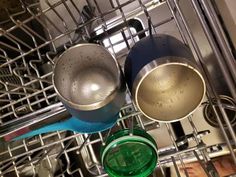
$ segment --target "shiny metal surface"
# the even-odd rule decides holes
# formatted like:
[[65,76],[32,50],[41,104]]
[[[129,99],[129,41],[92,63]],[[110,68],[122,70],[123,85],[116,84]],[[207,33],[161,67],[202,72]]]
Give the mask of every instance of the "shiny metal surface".
[[[129,50],[139,39],[140,34],[149,34],[150,27],[154,29],[156,33],[165,33],[184,41],[186,45],[193,46],[189,38],[189,31],[194,33],[193,40],[203,53],[203,62],[207,69],[202,74],[209,72],[213,82],[212,86],[223,95],[228,88],[222,76],[221,69],[215,61],[215,57],[209,49],[208,40],[204,36],[204,32],[200,33],[201,25],[196,25],[194,9],[190,6],[190,0],[171,0],[159,2],[155,0],[137,0],[77,0],[39,0],[45,3],[49,2],[47,8],[37,9],[39,2],[32,5],[22,4],[26,12],[30,14],[27,20],[18,19],[16,14],[9,14],[9,19],[14,26],[8,29],[1,29],[0,36],[0,71],[8,71],[0,76],[0,80],[8,80],[8,84],[0,81],[0,126],[9,128],[3,135],[14,133],[14,126],[18,130],[41,120],[48,120],[58,114],[65,113],[66,109],[58,100],[51,81],[52,71],[44,68],[44,64],[50,67],[54,64],[53,57],[62,51],[61,47],[65,50],[77,44],[77,37],[84,38],[84,36],[78,35],[77,31],[87,31],[86,27],[101,25],[93,32],[99,34],[103,30],[104,40],[96,41],[102,44],[114,54],[119,62],[123,62]],[[74,176],[83,177],[100,176],[107,177],[100,163],[99,148],[105,141],[110,131],[97,133],[90,136],[73,133],[63,136],[65,132],[58,131],[48,134],[44,134],[20,141],[15,144],[1,143],[1,147],[5,147],[0,153],[0,177],[38,176],[55,176],[59,177]],[[219,122],[220,129],[208,125],[202,115],[201,105],[195,112],[192,119],[184,119],[179,121],[183,126],[186,136],[178,139],[172,129],[171,123],[158,123],[144,117],[133,104],[123,106],[117,126],[121,129],[136,123],[151,134],[157,142],[159,148],[160,160],[156,170],[160,172],[164,177],[170,165],[172,169],[171,177],[191,176],[187,166],[189,161],[195,161],[200,162],[206,176],[211,176],[213,170],[210,164],[212,158],[232,152],[230,158],[234,159],[234,146],[226,128]],[[182,13],[193,26],[186,31],[182,23],[184,19],[180,18],[180,10],[174,5],[178,2],[185,5],[185,9],[190,13]],[[95,9],[91,19],[87,20],[80,15],[81,11],[80,3],[89,4]],[[127,24],[131,18],[140,20],[143,26],[142,30],[137,32]],[[34,21],[40,23],[47,37],[26,25]],[[21,38],[13,33],[16,29],[25,34],[34,45],[30,45]],[[109,30],[118,24],[124,24],[124,28],[114,32]],[[186,142],[190,143],[187,149],[181,150],[177,145]],[[55,160],[60,162],[57,172],[53,175]],[[202,137],[198,135],[204,130],[210,130],[210,133]],[[60,147],[62,152],[55,154],[50,152]],[[53,170],[46,174],[41,172],[48,167]],[[128,115],[123,113],[123,109],[129,109]],[[216,99],[213,95],[207,101],[211,104],[211,99]],[[192,49],[193,53],[198,51],[196,46]],[[8,37],[10,41],[4,41],[1,39]],[[222,104],[222,108],[233,106]],[[40,36],[40,42],[34,40]],[[87,32],[85,38],[90,38]],[[152,177],[160,176],[154,173]],[[172,6],[168,9],[168,2]],[[116,18],[108,20],[111,16]],[[151,25],[147,26],[150,19]],[[187,138],[190,133],[192,138]],[[34,144],[40,144],[36,148]],[[180,33],[175,26],[179,27]],[[207,92],[212,92],[208,88]],[[16,152],[20,149],[20,153]]]
[[143,39],[136,43],[130,51],[127,57],[125,65],[125,76],[132,94],[135,103],[142,113],[147,117],[153,120],[164,122],[174,122],[186,117],[194,112],[201,103],[206,91],[204,79],[200,72],[188,47],[187,47],[180,41],[172,36],[164,34],[157,34]]
[[[125,100],[125,91],[126,91],[119,66],[116,60],[104,47],[96,44],[79,44],[68,49],[56,59],[52,79],[56,91],[59,97],[71,114],[87,121],[106,121],[115,116],[119,111]],[[90,112],[94,110],[94,114]]]
[[[221,42],[218,41],[218,45],[217,44],[217,39],[216,41],[211,33],[211,29],[206,25],[207,23],[206,21],[201,13],[201,9],[200,4],[199,4],[194,1],[190,1],[192,2],[192,6],[194,7],[200,21],[205,33],[206,33],[211,47],[215,54],[220,67],[225,79],[231,94],[234,99],[236,99],[236,93],[235,86],[236,88],[235,77],[234,72],[230,72],[230,69],[228,69],[226,64],[225,63],[231,64],[230,68],[234,68],[235,64],[235,61],[231,53],[230,54],[231,50],[227,55],[227,56],[222,57],[221,52],[219,52],[223,49],[218,48],[219,44],[220,46],[224,40],[225,40],[223,34],[221,37],[217,35],[218,40],[221,40]],[[224,108],[222,108],[219,96],[215,95],[216,98],[217,96],[217,105],[219,106],[219,110],[218,114],[216,108],[213,106],[214,111],[216,114],[217,119],[221,127],[222,128],[223,128],[223,124],[220,118],[221,114],[222,115],[230,133],[230,137],[234,143],[235,145],[236,143],[236,135],[231,124]],[[224,50],[229,50],[226,43],[225,42]],[[234,153],[232,152],[234,159],[235,165],[236,163],[236,157]],[[228,139],[227,135],[225,139]],[[212,90],[213,90],[214,93],[214,87]],[[207,11],[210,9],[206,9]],[[208,13],[210,12],[206,12],[206,14]]]
[[[209,19],[210,25],[212,27],[212,31],[214,34],[216,38],[215,40],[217,41],[221,50],[222,54],[224,58],[229,71],[230,71],[232,79],[233,79],[234,85],[236,88],[236,69],[235,71],[236,65],[236,61],[234,55],[233,57],[233,52],[230,46],[229,42],[226,37],[226,35],[223,29],[223,27],[220,23],[220,19],[219,19],[218,15],[214,9],[214,8],[213,4],[205,0],[201,0],[201,4],[202,4],[204,8],[208,19]],[[233,98],[236,99],[236,95],[235,92],[232,92]]]
[[[176,18],[177,22],[181,28],[181,31],[186,31],[186,36],[189,40],[189,44],[192,48],[196,56],[196,60],[198,64],[204,72],[204,75],[207,80],[206,85],[208,90],[207,95],[210,102],[212,104],[210,97],[215,97],[217,101],[217,105],[221,111],[218,112],[213,104],[213,110],[217,120],[219,124],[220,129],[231,154],[233,160],[236,165],[236,156],[234,152],[234,148],[231,143],[232,139],[236,143],[235,133],[225,112],[225,111],[220,102],[219,93],[224,93],[228,94],[228,91],[233,88],[234,83],[230,81],[230,77],[227,76],[228,70],[224,67],[227,67],[222,63],[220,64],[212,61],[216,61],[212,57],[213,56],[217,57],[217,61],[223,62],[223,58],[219,59],[219,53],[212,48],[218,49],[216,45],[210,45],[216,42],[212,37],[211,32],[203,16],[203,12],[198,3],[199,2],[193,1],[185,3],[183,8],[183,3],[178,2],[175,0],[171,1],[167,0],[168,5],[172,13]],[[210,34],[210,36],[204,36],[204,38],[211,38],[209,41],[201,39],[199,42],[199,38],[203,33],[203,29],[206,34]],[[222,122],[219,116],[222,116],[227,125],[229,130],[230,136],[224,127]],[[195,11],[198,16],[198,18],[192,15],[192,11],[185,9],[186,5],[190,5],[191,9]],[[210,50],[211,56],[210,58],[204,56],[206,46]],[[225,81],[222,76],[226,77],[228,84],[221,83]],[[194,19],[194,24],[198,24],[192,28],[190,27],[193,21]],[[191,20],[187,18],[187,17],[191,17]],[[199,44],[203,44],[204,48]],[[197,31],[193,30],[197,28]],[[218,73],[222,73],[219,76]],[[220,80],[221,82],[216,82]],[[227,84],[229,85],[227,88]]]
[[186,59],[175,57],[163,57],[155,60],[142,68],[142,69],[136,77],[133,88],[133,92],[135,95],[135,101],[140,110],[144,113],[144,115],[153,120],[167,122],[177,121],[193,113],[195,110],[201,103],[205,94],[205,84],[204,80],[202,76],[198,70],[191,66],[192,64]]

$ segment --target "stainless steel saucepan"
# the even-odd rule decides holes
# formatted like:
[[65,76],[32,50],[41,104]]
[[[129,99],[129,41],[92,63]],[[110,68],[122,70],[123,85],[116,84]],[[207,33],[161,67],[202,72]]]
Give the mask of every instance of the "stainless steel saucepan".
[[24,134],[19,134],[17,138],[15,135],[4,138],[17,140],[48,132],[63,130],[75,131],[79,133],[93,133],[110,128],[114,125],[119,117],[118,114],[125,101],[125,95],[126,89],[120,68],[115,58],[102,46],[94,44],[79,44],[70,48],[57,58],[55,62],[53,74],[53,81],[54,87],[59,98],[72,117],[65,120],[40,127]]
[[68,111],[74,116],[86,122],[110,122],[112,118],[117,115],[125,101],[125,93],[126,89],[123,80],[120,68],[115,58],[102,46],[95,44],[79,44],[70,48],[66,51],[56,60],[53,75],[53,83],[59,98],[65,106]]
[[152,35],[141,40],[134,45],[126,59],[125,68],[125,76],[130,90],[131,90],[134,101],[142,113],[147,117],[153,120],[168,122],[177,121],[189,115],[200,105],[205,93],[205,82],[195,63],[191,52],[187,46],[177,39],[168,35],[161,34],[159,35]]

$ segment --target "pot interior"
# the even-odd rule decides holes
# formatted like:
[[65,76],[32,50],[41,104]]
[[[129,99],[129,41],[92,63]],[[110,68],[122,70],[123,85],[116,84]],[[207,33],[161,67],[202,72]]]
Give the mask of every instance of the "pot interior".
[[118,66],[116,62],[113,58],[111,54],[102,47],[97,45],[87,44],[89,45],[84,45],[73,47],[64,53],[59,59],[54,70],[54,85],[62,98],[75,104],[82,105],[89,105],[102,102],[113,93],[117,89],[119,82],[119,70]]
[[140,110],[148,117],[155,120],[164,121],[174,121],[185,117],[194,111],[198,107],[201,102],[205,92],[205,86],[204,81],[199,72],[195,69],[186,65],[179,63],[169,63],[167,64],[161,65],[150,71],[140,82],[136,91],[135,96],[135,100]]

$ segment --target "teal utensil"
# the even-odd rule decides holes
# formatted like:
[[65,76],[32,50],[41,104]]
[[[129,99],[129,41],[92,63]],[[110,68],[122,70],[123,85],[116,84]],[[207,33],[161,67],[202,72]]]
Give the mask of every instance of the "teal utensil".
[[38,129],[22,135],[15,138],[12,140],[18,140],[31,137],[37,135],[44,133],[48,133],[50,132],[66,130],[67,131],[74,131],[78,133],[90,133],[88,134],[95,133],[101,131],[103,131],[112,127],[116,124],[118,118],[118,114],[113,118],[109,120],[111,121],[101,122],[90,122],[82,121],[82,120],[75,117],[72,117],[64,121],[59,122],[44,126],[44,127]]

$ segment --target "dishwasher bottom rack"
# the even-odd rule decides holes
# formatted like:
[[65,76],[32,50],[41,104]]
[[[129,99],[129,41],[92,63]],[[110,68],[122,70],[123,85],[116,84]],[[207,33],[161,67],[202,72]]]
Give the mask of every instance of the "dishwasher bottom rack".
[[[234,49],[214,0],[102,0],[18,0],[6,1],[0,0],[0,155],[0,176],[4,177],[25,176],[59,176],[77,176],[81,177],[92,176],[107,176],[101,164],[100,149],[110,135],[119,130],[128,128],[132,131],[136,127],[143,129],[153,137],[157,144],[159,157],[155,170],[151,176],[181,177],[202,176],[214,177],[235,175],[236,150],[236,128],[235,124],[236,116],[236,81]],[[115,126],[109,130],[93,134],[82,134],[66,131],[59,131],[40,135],[14,142],[5,142],[21,132],[27,131],[33,127],[65,119],[69,116],[64,107],[59,101],[52,84],[53,65],[58,55],[70,47],[80,43],[88,42],[103,45],[118,61],[123,71],[125,58],[136,42],[151,34],[169,34],[182,41],[190,48],[206,82],[207,90],[206,97],[203,102],[193,114],[185,119],[174,123],[159,123],[148,119],[140,113],[133,103],[129,94],[127,94],[127,103],[120,111],[119,120]],[[222,163],[227,164],[226,170]]]
[[[191,116],[184,122],[189,124],[196,132],[179,136],[175,132],[182,128],[181,124],[177,125],[165,124],[159,124],[155,121],[151,121],[142,116],[140,112],[134,110],[133,104],[127,104],[120,114],[121,116],[116,126],[115,126],[109,130],[96,134],[81,134],[70,132],[56,132],[37,136],[20,141],[11,142],[10,144],[2,143],[0,156],[1,164],[0,168],[2,177],[6,175],[33,176],[37,174],[39,176],[64,176],[68,175],[81,176],[107,176],[101,164],[100,147],[105,144],[106,140],[112,133],[122,129],[126,129],[129,128],[131,133],[134,127],[145,129],[156,141],[158,148],[158,158],[157,169],[160,169],[163,176],[166,176],[166,170],[174,167],[174,173],[178,174],[182,172],[186,165],[191,164],[191,162],[197,162],[201,165],[199,169],[209,173],[218,173],[211,159],[218,156],[218,154],[227,149],[226,144],[219,144],[208,146],[201,139],[210,135],[210,130],[198,131],[197,130]],[[165,142],[159,142],[158,137],[165,137]]]

